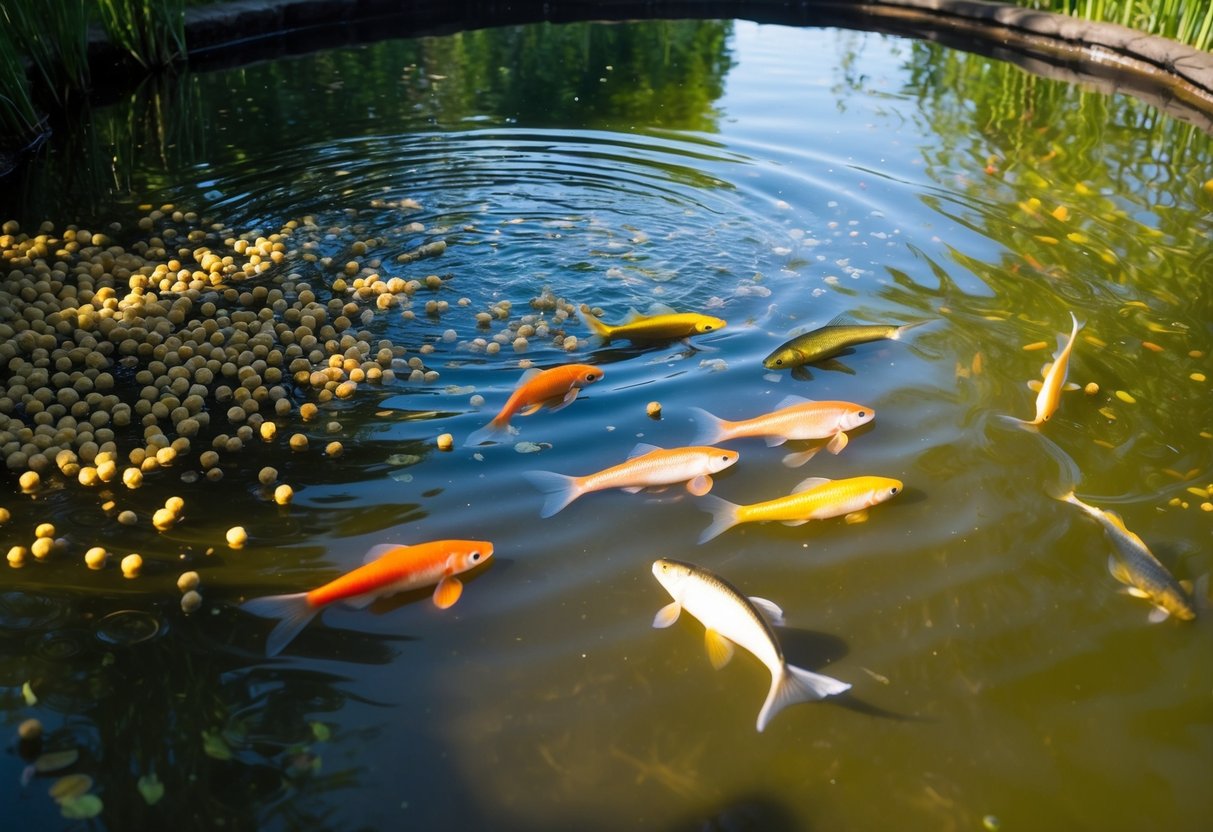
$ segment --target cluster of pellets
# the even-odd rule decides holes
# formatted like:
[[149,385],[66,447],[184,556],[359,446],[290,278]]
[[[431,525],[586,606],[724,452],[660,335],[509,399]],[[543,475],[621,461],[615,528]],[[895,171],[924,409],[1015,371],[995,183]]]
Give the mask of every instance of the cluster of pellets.
[[[235,234],[232,230],[166,204],[138,219],[138,241],[122,247],[110,238],[124,231],[117,222],[99,234],[73,225],[59,232],[48,222],[31,235],[11,220],[0,227],[0,457],[25,494],[35,495],[52,484],[135,489],[164,469],[179,468],[182,481],[222,480],[224,457],[234,458],[252,442],[276,443],[281,436],[292,453],[308,453],[310,444],[302,423],[314,422],[333,437],[322,449],[329,458],[342,454],[341,423],[324,415],[325,403],[354,398],[361,385],[389,383],[399,375],[413,383],[434,383],[439,373],[425,364],[436,343],[419,343],[414,355],[367,329],[378,314],[395,312],[408,322],[423,313],[431,329],[451,307],[439,295],[451,278],[382,276],[383,261],[367,255],[390,242],[355,226],[320,226],[311,216],[285,223],[277,232]],[[467,326],[485,333],[461,342],[455,328],[434,337],[443,350],[494,354],[507,347],[520,354],[541,343],[566,352],[587,346],[564,328],[577,321],[575,305],[545,290],[516,318],[509,300],[492,301]],[[15,567],[64,548],[65,541],[38,535],[32,548],[13,547],[8,562]],[[447,242],[433,239],[393,258],[404,268],[444,254]],[[267,467],[257,477],[278,505],[290,504],[295,491]],[[180,507],[164,506],[150,520],[163,532],[180,520]],[[110,559],[103,547],[91,547],[84,557],[89,568],[102,569]],[[128,578],[138,574],[143,561],[130,554],[121,563]],[[415,221],[392,230],[391,236],[428,233]],[[228,533],[229,546],[241,547],[248,534],[237,528]],[[120,523],[140,522],[131,511],[118,514]],[[426,292],[422,312],[413,299]],[[340,258],[323,254],[339,248]],[[465,296],[455,306],[472,305]]]

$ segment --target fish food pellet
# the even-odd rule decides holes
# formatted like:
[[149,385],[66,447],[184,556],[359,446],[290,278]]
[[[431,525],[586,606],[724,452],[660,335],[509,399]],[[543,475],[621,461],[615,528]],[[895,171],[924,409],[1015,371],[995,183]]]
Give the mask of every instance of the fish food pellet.
[[137,489],[143,484],[143,476],[142,471],[138,468],[130,467],[123,470],[122,480],[125,486],[129,489]]
[[308,402],[301,405],[299,413],[301,418],[305,421],[309,421],[315,418],[318,414],[318,408],[314,403]]
[[649,417],[656,419],[660,417],[662,412],[662,405],[656,401],[651,401],[646,406],[646,412]]
[[195,571],[188,571],[183,573],[178,577],[177,584],[178,590],[184,593],[197,588],[200,584],[200,575]]
[[278,472],[274,467],[266,466],[261,469],[258,475],[259,482],[264,486],[270,486],[277,480]]
[[332,441],[326,446],[325,451],[326,455],[333,457],[338,457],[342,455],[344,449],[342,444],[338,441]]
[[30,550],[34,557],[39,560],[44,560],[51,554],[54,548],[54,542],[53,538],[41,537],[35,540],[31,546]]
[[1129,393],[1123,390],[1115,390],[1115,396],[1120,400],[1126,403],[1132,404],[1136,403],[1136,399]]
[[259,430],[260,435],[263,440],[268,442],[273,440],[277,434],[277,427],[275,423],[268,421],[261,424]]
[[289,485],[285,484],[281,484],[274,490],[274,501],[279,505],[288,505],[293,500],[294,492],[293,488]]
[[450,451],[454,446],[454,438],[452,434],[448,433],[444,433],[437,437],[437,447],[443,451]]
[[242,547],[246,544],[248,537],[246,530],[241,526],[236,526],[228,529],[225,536],[228,544],[231,548],[237,549]]
[[190,589],[183,594],[180,603],[182,611],[187,614],[193,613],[200,608],[202,601],[202,596],[196,590]]
[[50,523],[42,523],[37,526],[35,530],[35,538],[53,538],[55,534],[55,526]]
[[43,732],[43,727],[41,722],[35,718],[31,718],[23,721],[18,728],[18,735],[19,739],[25,742],[31,742],[35,741],[41,737]]
[[139,575],[143,565],[143,560],[140,555],[131,553],[125,556],[120,563],[121,570],[125,578],[133,578]]
[[1084,388],[1084,393],[1089,396],[1094,396],[1098,394],[1100,389],[1099,385],[1094,382],[1088,382]]
[[28,552],[24,546],[15,545],[10,548],[7,553],[7,560],[10,566],[14,568],[20,568],[25,565],[28,556]]
[[118,522],[125,525],[135,525],[138,521],[137,516],[134,511],[129,510],[125,510],[120,512],[117,518]]
[[179,514],[184,510],[185,504],[184,499],[179,496],[171,496],[165,500],[164,507],[175,514]]
[[37,491],[41,483],[40,475],[34,471],[26,471],[19,476],[19,484],[23,492],[28,494]]
[[10,521],[11,517],[11,512],[6,508],[0,508],[0,525],[6,524]]
[[87,567],[91,570],[101,570],[106,566],[108,559],[108,552],[102,547],[93,547],[86,551],[84,558]]
[[166,531],[172,528],[177,520],[176,514],[167,508],[160,508],[154,514],[152,520],[154,526],[157,530]]

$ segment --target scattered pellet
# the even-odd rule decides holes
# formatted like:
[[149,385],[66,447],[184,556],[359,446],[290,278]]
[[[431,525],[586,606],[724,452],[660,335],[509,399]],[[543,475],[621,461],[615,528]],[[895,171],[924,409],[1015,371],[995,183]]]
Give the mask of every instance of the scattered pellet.
[[274,467],[266,466],[259,471],[258,480],[263,486],[270,486],[277,480],[278,472]]
[[294,492],[293,488],[287,484],[281,484],[274,490],[274,501],[279,505],[287,505],[293,500]]
[[454,447],[454,438],[452,434],[448,433],[443,433],[437,437],[437,446],[439,450],[448,451]]
[[124,577],[129,578],[133,578],[139,575],[143,565],[143,558],[138,554],[133,553],[125,556],[120,563],[120,567]]
[[84,556],[84,560],[88,568],[92,570],[102,570],[106,565],[108,560],[109,554],[104,547],[96,546],[87,550]]
[[183,593],[196,589],[200,584],[200,577],[198,572],[194,571],[188,571],[181,574],[177,580],[177,588]]
[[338,441],[333,441],[328,443],[325,449],[326,455],[330,457],[338,457],[342,455],[344,449],[342,443]]
[[241,526],[235,526],[227,530],[225,537],[228,544],[231,548],[237,549],[241,548],[246,544],[248,537],[246,530]]
[[195,612],[200,608],[202,601],[202,596],[195,589],[191,589],[183,593],[180,603],[181,608],[184,613],[189,614]]
[[659,419],[662,412],[662,405],[656,401],[650,401],[646,406],[646,413],[650,418]]

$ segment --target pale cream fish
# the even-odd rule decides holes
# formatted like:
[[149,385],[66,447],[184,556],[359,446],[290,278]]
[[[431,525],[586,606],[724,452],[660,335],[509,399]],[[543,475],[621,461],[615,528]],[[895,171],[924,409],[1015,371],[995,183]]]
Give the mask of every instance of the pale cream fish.
[[[824,446],[831,454],[838,454],[847,446],[849,439],[846,432],[871,422],[875,415],[872,407],[843,401],[814,401],[792,394],[779,402],[775,410],[748,419],[733,421],[721,419],[701,408],[691,408],[700,428],[694,444],[709,445],[742,437],[763,437],[769,447],[779,446],[790,440],[806,440],[829,439]],[[805,451],[787,454],[782,461],[789,467],[797,467],[807,462],[820,450],[819,446]]]

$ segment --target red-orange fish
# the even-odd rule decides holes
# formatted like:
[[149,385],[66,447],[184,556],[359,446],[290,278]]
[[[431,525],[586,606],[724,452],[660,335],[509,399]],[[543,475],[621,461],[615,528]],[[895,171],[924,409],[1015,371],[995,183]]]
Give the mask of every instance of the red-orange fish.
[[507,430],[512,416],[516,413],[529,416],[543,407],[558,410],[573,402],[578,396],[580,389],[603,378],[603,371],[596,366],[585,364],[570,364],[543,370],[536,368],[527,371],[520,379],[517,387],[501,410],[488,425],[472,433],[466,440],[466,445],[477,445],[496,434]]
[[272,657],[284,649],[318,612],[329,604],[340,602],[355,608],[364,608],[379,598],[436,584],[432,601],[441,609],[451,607],[462,594],[462,582],[456,576],[491,558],[494,544],[486,541],[464,540],[439,540],[413,545],[383,544],[372,547],[365,557],[363,565],[310,592],[264,597],[245,602],[243,609],[258,616],[281,619],[267,638],[266,653]]

